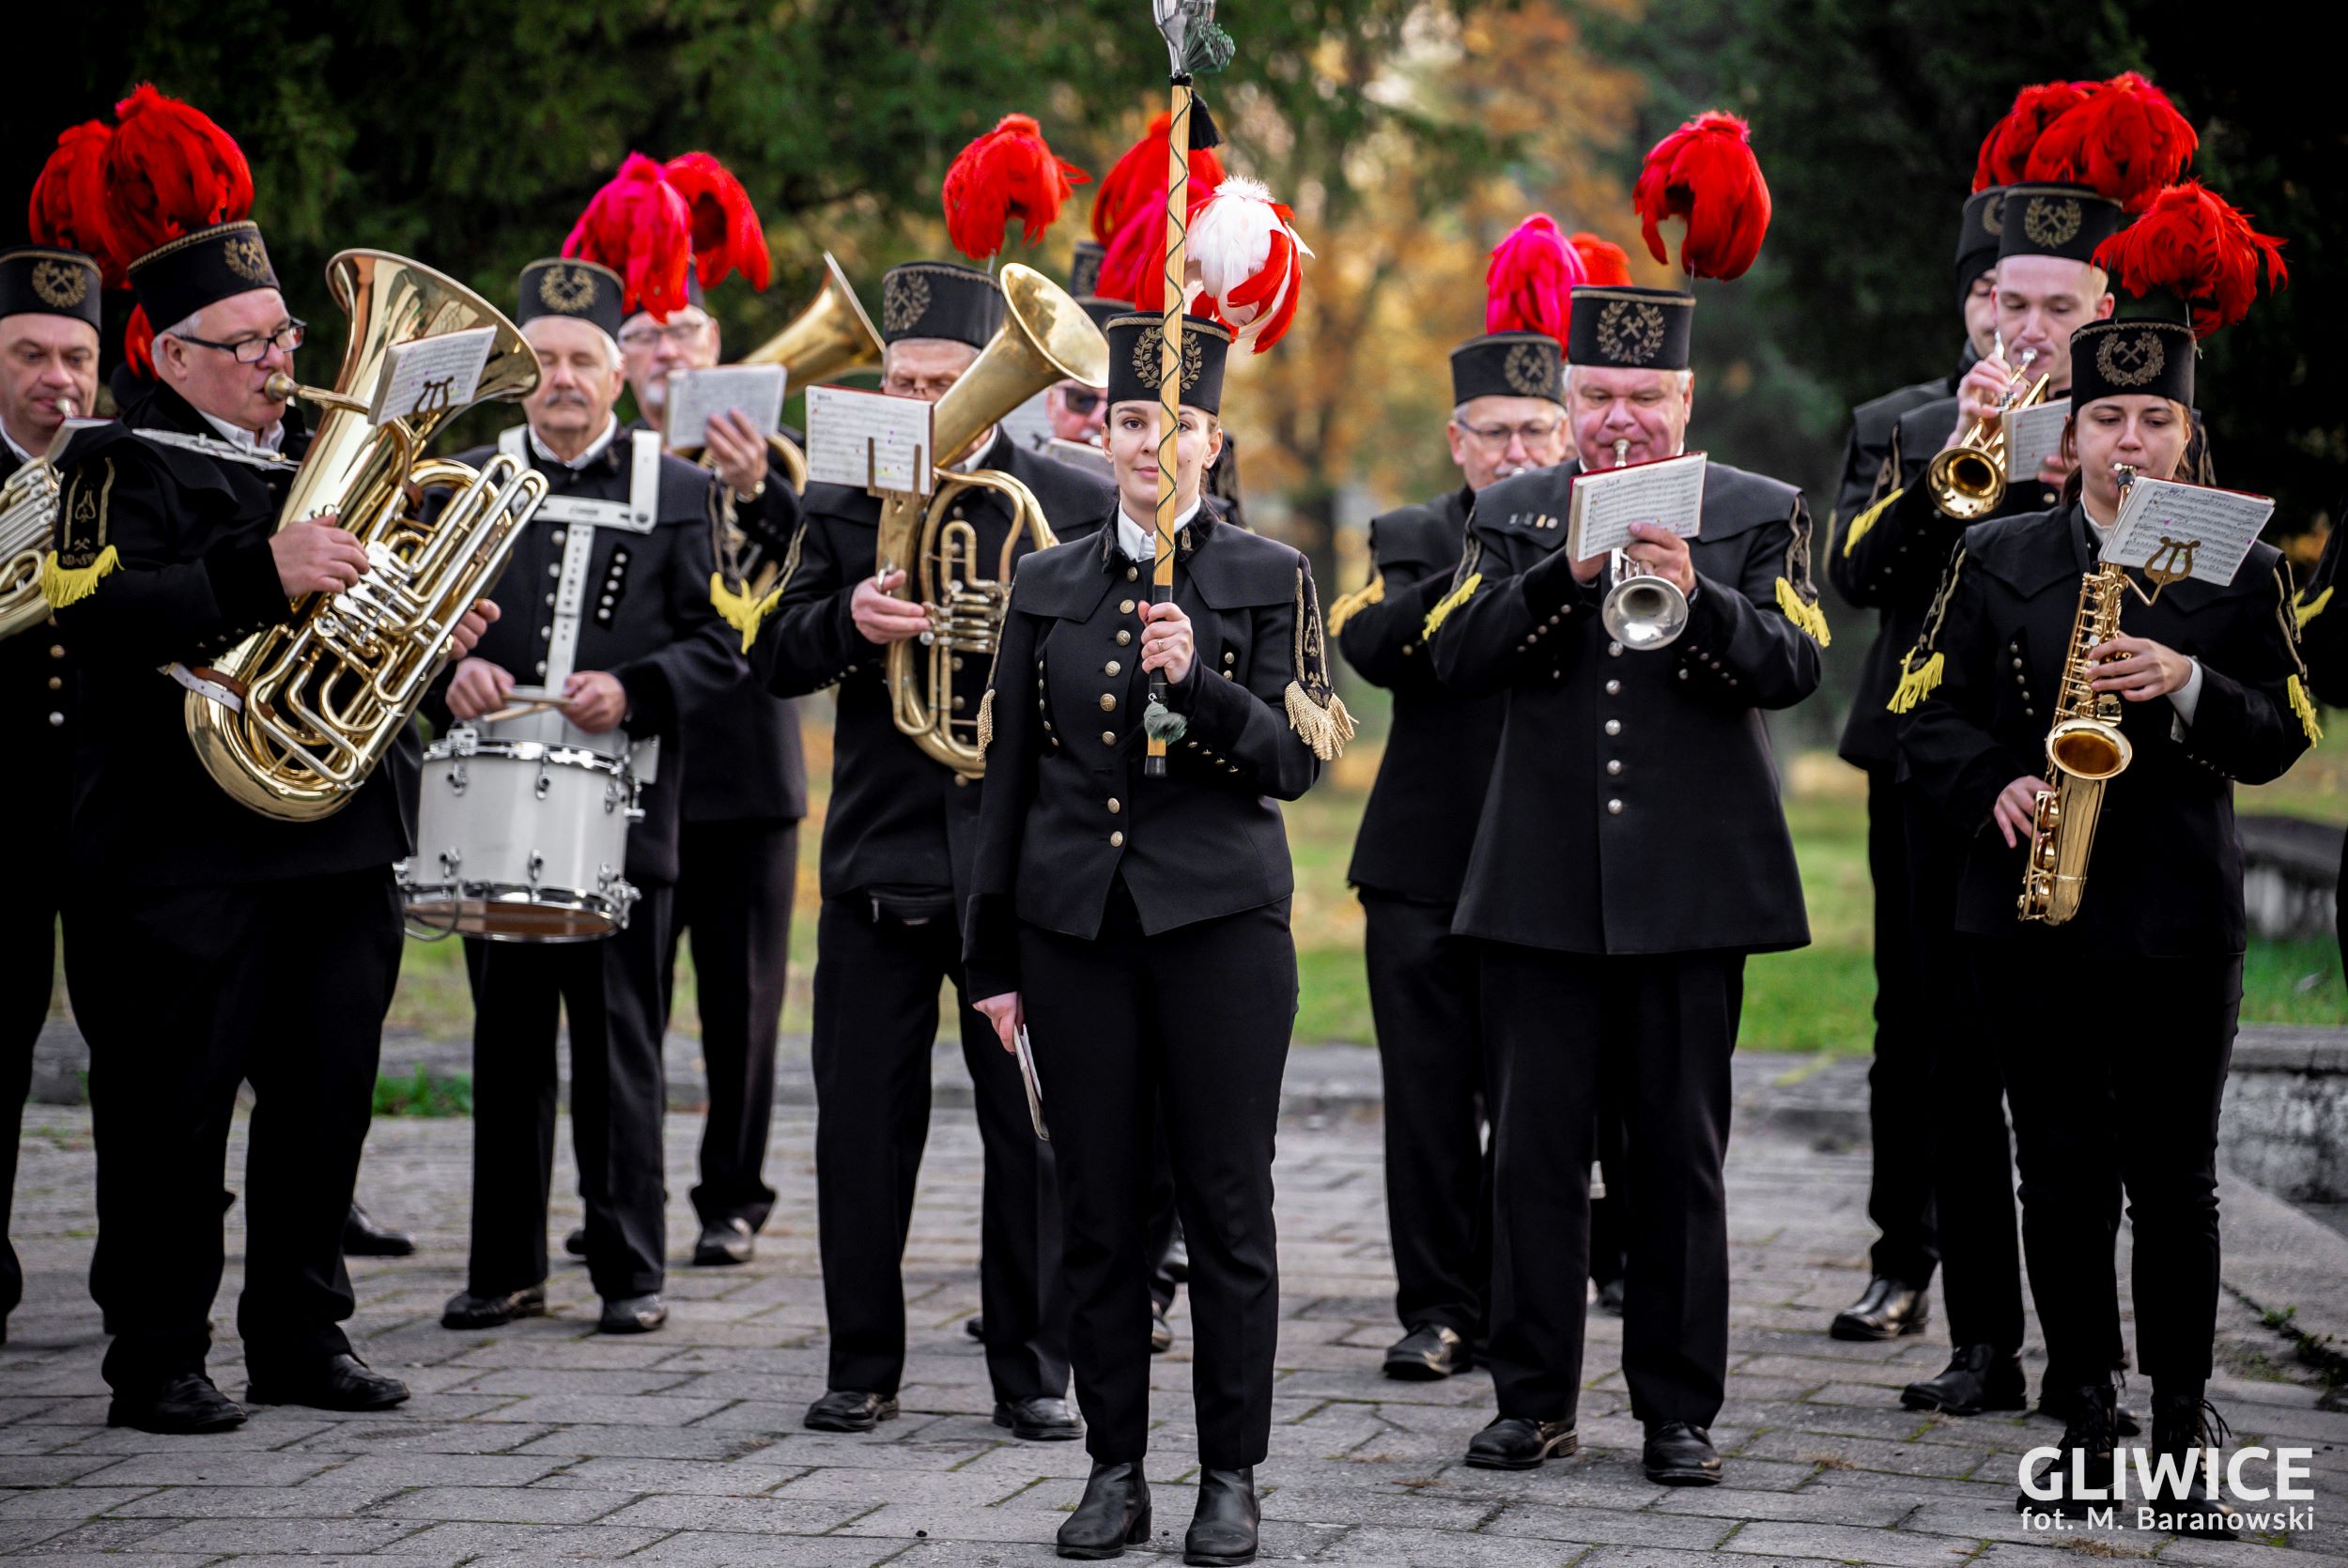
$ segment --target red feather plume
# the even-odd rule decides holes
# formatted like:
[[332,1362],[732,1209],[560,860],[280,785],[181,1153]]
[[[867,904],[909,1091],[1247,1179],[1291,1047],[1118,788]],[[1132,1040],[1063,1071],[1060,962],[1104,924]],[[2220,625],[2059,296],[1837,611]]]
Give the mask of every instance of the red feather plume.
[[247,161],[234,139],[196,108],[143,84],[116,106],[117,124],[103,147],[103,226],[124,264],[180,235],[249,216],[255,191]]
[[1586,284],[1612,286],[1630,284],[1632,281],[1627,252],[1622,247],[1587,231],[1579,231],[1569,237],[1569,242],[1583,263]]
[[2163,189],[2178,178],[2198,146],[2198,134],[2159,88],[2132,70],[2089,88],[2079,101],[2048,123],[2031,150],[2026,166],[2027,178],[2089,186],[2134,213],[2143,211]]
[[1590,280],[1582,254],[1565,238],[1552,217],[1543,211],[1531,214],[1493,249],[1487,269],[1487,332],[1531,331],[1543,333],[1564,345],[1570,313],[1570,289]]
[[124,287],[127,258],[117,254],[105,223],[104,155],[113,134],[112,128],[96,119],[63,131],[33,187],[28,205],[28,231],[34,243],[85,253],[99,263],[107,287]]
[[1973,187],[1974,192],[2025,180],[2031,155],[2045,130],[2057,118],[2084,100],[2093,84],[2058,81],[2024,86],[2017,94],[2010,109],[1986,134],[1978,153]]
[[[1155,115],[1142,138],[1118,159],[1101,181],[1090,218],[1091,234],[1096,241],[1108,247],[1139,208],[1153,207],[1163,211],[1166,188],[1171,111]],[[1193,147],[1188,152],[1191,190],[1212,192],[1223,183],[1227,172],[1214,150]]]
[[[1164,302],[1166,188],[1162,183],[1146,202],[1135,206],[1106,245],[1095,291],[1098,297],[1135,303],[1136,310],[1163,312]],[[1213,194],[1214,188],[1202,185],[1196,178],[1187,186],[1186,219],[1193,223]]]
[[687,274],[692,259],[692,213],[686,197],[670,181],[663,166],[647,156],[631,152],[615,177],[593,197],[563,244],[563,255],[595,262],[619,273],[624,281],[623,307],[631,314],[642,310],[661,320],[687,302]]
[[1717,111],[1706,111],[1667,135],[1650,151],[1634,187],[1633,201],[1649,252],[1659,263],[1669,260],[1658,225],[1666,218],[1683,218],[1688,228],[1680,249],[1680,268],[1691,276],[1727,280],[1743,275],[1758,254],[1771,214],[1769,192],[1750,144],[1750,129],[1743,119]]
[[974,139],[956,156],[943,181],[942,201],[950,240],[958,251],[974,260],[987,261],[1002,251],[1006,225],[1015,219],[1022,223],[1025,242],[1032,247],[1058,218],[1075,183],[1089,183],[1089,174],[1053,153],[1033,116],[1014,113],[1002,117],[994,130]]
[[2170,293],[2187,301],[2197,339],[2242,320],[2256,292],[2262,271],[2269,292],[2288,283],[2278,238],[2256,232],[2246,215],[2197,181],[2186,181],[2158,192],[2140,218],[2100,244],[2093,262],[2109,272],[2120,288],[2134,296]]
[[693,150],[672,160],[664,166],[667,180],[686,201],[690,216],[690,234],[694,266],[703,287],[713,286],[734,271],[741,272],[758,291],[766,288],[771,279],[771,253],[762,224],[748,192],[739,179],[711,154]]

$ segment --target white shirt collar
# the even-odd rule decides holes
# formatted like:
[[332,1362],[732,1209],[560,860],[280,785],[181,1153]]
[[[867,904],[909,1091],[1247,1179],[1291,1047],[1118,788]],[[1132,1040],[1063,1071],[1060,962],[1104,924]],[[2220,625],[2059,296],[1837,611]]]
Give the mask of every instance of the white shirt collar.
[[[1155,526],[1137,523],[1120,505],[1118,519],[1119,545],[1129,560],[1137,562],[1155,560]],[[1176,534],[1198,514],[1203,499],[1179,514],[1174,520],[1173,530]]]
[[199,409],[202,418],[229,443],[244,452],[257,453],[276,453],[281,451],[284,436],[284,421],[273,422],[268,429],[258,434]]
[[601,456],[616,438],[620,428],[616,414],[610,415],[605,429],[577,458],[567,459],[560,457],[541,441],[533,426],[529,431],[529,443],[539,457],[575,471],[582,469]]

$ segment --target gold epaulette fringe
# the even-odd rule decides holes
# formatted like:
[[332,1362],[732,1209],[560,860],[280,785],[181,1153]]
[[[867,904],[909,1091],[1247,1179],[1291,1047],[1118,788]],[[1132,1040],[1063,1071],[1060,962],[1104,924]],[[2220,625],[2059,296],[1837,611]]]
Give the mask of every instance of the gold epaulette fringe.
[[982,759],[991,746],[994,733],[994,715],[995,691],[991,684],[983,694],[977,716],[977,742],[980,754]]
[[1897,501],[1904,493],[1904,487],[1892,491],[1882,500],[1858,514],[1845,535],[1843,552],[1846,558],[1849,557],[1861,538],[1869,531],[1884,512]]
[[2327,587],[2311,601],[2294,605],[2294,615],[2296,627],[2303,631],[2306,626],[2325,610],[2333,596],[2335,588]]
[[1788,577],[1781,576],[1776,581],[1776,596],[1779,607],[1788,620],[1808,635],[1822,648],[1831,646],[1831,632],[1821,607],[1817,603],[1805,601]]
[[1421,634],[1425,638],[1432,638],[1440,626],[1452,611],[1466,602],[1480,586],[1483,575],[1479,572],[1472,574],[1449,592],[1431,607],[1425,620]]
[[42,570],[41,586],[43,596],[53,608],[63,608],[94,593],[98,581],[119,566],[117,547],[108,545],[89,567],[70,569],[61,566],[56,553],[53,550],[48,554]]
[[1942,653],[1935,651],[1921,667],[1910,669],[1908,655],[1902,659],[1902,677],[1886,707],[1894,714],[1909,713],[1941,684],[1945,669],[1945,658]]
[[1327,630],[1331,636],[1336,635],[1351,617],[1361,609],[1383,602],[1384,595],[1383,573],[1379,571],[1364,588],[1342,596],[1331,606],[1327,618]]
[[1325,706],[1314,700],[1300,683],[1292,681],[1285,687],[1284,703],[1290,725],[1318,759],[1324,762],[1336,761],[1356,731],[1356,724],[1341,699],[1332,693]]
[[741,639],[741,652],[748,654],[754,641],[757,630],[765,615],[779,598],[779,592],[770,593],[763,599],[754,599],[746,592],[735,592],[724,579],[722,573],[713,573],[710,581],[710,602],[721,619],[736,630]]
[[2286,678],[2286,689],[2292,708],[2298,718],[2310,745],[2320,744],[2323,733],[2315,707],[2299,676],[2295,673]]

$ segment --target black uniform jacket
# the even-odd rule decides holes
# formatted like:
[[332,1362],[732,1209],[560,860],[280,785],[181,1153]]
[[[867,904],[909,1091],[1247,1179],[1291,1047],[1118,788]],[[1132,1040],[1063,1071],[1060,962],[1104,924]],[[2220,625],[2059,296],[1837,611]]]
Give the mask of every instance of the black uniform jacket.
[[1339,651],[1364,678],[1393,692],[1392,718],[1379,772],[1363,816],[1347,878],[1358,887],[1445,905],[1458,899],[1499,739],[1505,702],[1499,696],[1465,697],[1444,690],[1426,646],[1425,617],[1448,589],[1462,548],[1475,493],[1464,487],[1428,503],[1389,513],[1371,520],[1369,540],[1374,573],[1369,586],[1333,604],[1329,621]]
[[1968,343],[1955,374],[1901,387],[1853,407],[1829,532],[1835,536],[1861,511],[1883,492],[1877,487],[1898,420],[1924,403],[1954,397],[1958,381],[1978,359]]
[[[806,814],[806,776],[797,707],[772,697],[746,667],[733,683],[707,699],[687,705],[683,720],[684,749],[694,761],[685,781],[682,810],[686,822],[797,821]],[[713,595],[737,632],[736,648],[743,647],[742,632],[755,628],[740,568],[746,544],[779,562],[787,551],[800,516],[800,499],[769,445],[765,489],[755,501],[720,496],[719,571],[724,582]],[[651,427],[641,420],[629,429]]]
[[2336,525],[2330,531],[2322,557],[2299,594],[2296,608],[2301,642],[2301,655],[2307,668],[2309,687],[2317,699],[2331,707],[2348,706],[2348,596],[2342,595],[2342,542],[2348,539],[2348,530]]
[[[2133,745],[2133,763],[2105,788],[2083,903],[2062,930],[2088,952],[2113,957],[2242,953],[2246,941],[2242,873],[2232,809],[2232,781],[2262,783],[2280,776],[2310,743],[2292,699],[2302,679],[2292,623],[2288,573],[2275,549],[2259,545],[2227,587],[2188,580],[2172,584],[2151,607],[2129,595],[2119,626],[2201,660],[2204,673],[2193,724],[2175,739],[2175,710],[2169,699],[2122,703],[2122,730]],[[2045,745],[2093,545],[2083,512],[2077,506],[1977,525],[1967,532],[1915,662],[1939,679],[1901,727],[1903,772],[1969,840],[1955,915],[1960,931],[2008,939],[2045,930],[2016,919],[2028,841],[2009,850],[1989,814],[1998,793],[2016,777],[2047,776]]]
[[[869,894],[909,915],[951,915],[967,896],[981,789],[931,759],[895,727],[885,648],[867,641],[854,626],[850,607],[855,587],[875,574],[880,501],[865,491],[811,484],[804,500],[805,519],[788,554],[778,605],[760,629],[750,653],[753,666],[777,696],[796,696],[838,685],[831,781],[821,851],[821,890],[825,898]],[[999,430],[980,466],[1011,473],[1035,493],[1056,535],[1066,541],[1092,532],[1111,506],[1115,488],[1107,479],[1060,460],[1025,452]],[[982,566],[991,573],[1012,522],[1009,509],[993,491],[965,490],[954,509],[978,530]],[[965,660],[953,694],[975,713],[985,691],[985,660]]]
[[[22,824],[22,832],[64,833],[70,808],[73,752],[78,726],[75,702],[79,641],[68,642],[54,612],[0,643],[0,733],[8,739],[10,764],[0,772],[0,820]],[[9,469],[17,461],[14,452],[0,444],[0,470]]]
[[[698,762],[680,732],[680,714],[734,688],[744,670],[737,633],[720,619],[710,595],[716,562],[715,484],[706,469],[665,454],[661,460],[656,524],[647,533],[599,526],[586,580],[594,611],[581,618],[573,669],[611,673],[626,692],[628,710],[623,728],[633,740],[661,737],[657,779],[641,792],[644,816],[628,830],[626,875],[639,885],[674,883],[681,793]],[[567,527],[542,515],[528,524],[491,595],[502,613],[472,652],[528,685],[544,682]],[[543,462],[552,496],[621,502],[628,498],[631,464],[629,437],[623,431],[584,469]],[[448,725],[444,681],[436,685],[428,709],[437,726]],[[465,453],[461,460],[477,467],[495,454],[496,447]]]
[[1822,678],[1818,646],[1793,616],[1822,628],[1808,576],[1809,519],[1797,488],[1718,463],[1708,464],[1701,536],[1690,543],[1698,585],[1684,635],[1662,651],[1630,652],[1610,641],[1599,617],[1608,574],[1584,586],[1575,582],[1564,546],[1572,463],[1496,484],[1478,495],[1456,586],[1436,610],[1430,642],[1443,681],[1460,694],[1507,693],[1505,724],[1454,927],[1462,935],[1584,954],[1657,954],[1712,949],[1777,950],[1807,944],[1806,915],[1761,710],[1785,708],[1811,695]]
[[1300,731],[1300,704],[1325,705],[1325,657],[1308,563],[1297,550],[1234,526],[1203,508],[1179,534],[1173,598],[1193,623],[1196,655],[1184,681],[1167,691],[1167,706],[1187,716],[1186,734],[1170,743],[1166,777],[1144,778],[1146,680],[1137,657],[1151,568],[1121,554],[1114,526],[1021,562],[987,698],[989,779],[965,945],[974,997],[1016,989],[1018,923],[1088,940],[1099,934],[1112,883],[1121,877],[1148,934],[1278,902],[1293,891],[1292,870],[1278,800],[1298,798],[1319,776],[1322,760]]
[[[223,456],[234,448],[178,393],[159,385],[129,407],[119,422],[77,431],[59,461],[66,485],[58,524],[60,564],[87,573],[87,593],[57,610],[61,639],[78,649],[83,664],[73,819],[76,874],[153,885],[247,883],[385,867],[409,853],[420,755],[412,727],[350,800],[327,818],[294,823],[261,815],[232,799],[198,763],[182,717],[189,694],[162,667],[204,667],[250,635],[293,618],[269,546],[308,437],[294,410],[287,412],[283,461]],[[207,451],[152,438],[189,438],[212,444]]]

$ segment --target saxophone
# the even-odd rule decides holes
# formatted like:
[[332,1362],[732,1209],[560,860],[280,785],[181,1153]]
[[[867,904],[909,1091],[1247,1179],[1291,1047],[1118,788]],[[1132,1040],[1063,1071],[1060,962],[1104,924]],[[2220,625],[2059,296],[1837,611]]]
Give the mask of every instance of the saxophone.
[[[2073,917],[2080,905],[2105,785],[2132,762],[2132,746],[2120,728],[2122,705],[2116,695],[2093,690],[2095,667],[2088,652],[2117,635],[2124,593],[2133,589],[2120,564],[2105,561],[2083,577],[2051,726],[2044,746],[2055,787],[2036,793],[2031,840],[2018,908],[2021,921],[2061,925]],[[2122,495],[2136,477],[2134,469],[2118,467]]]

